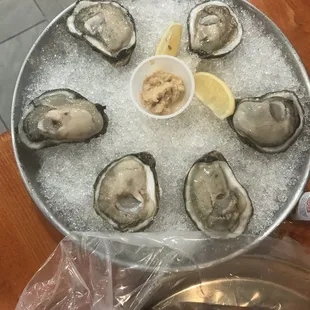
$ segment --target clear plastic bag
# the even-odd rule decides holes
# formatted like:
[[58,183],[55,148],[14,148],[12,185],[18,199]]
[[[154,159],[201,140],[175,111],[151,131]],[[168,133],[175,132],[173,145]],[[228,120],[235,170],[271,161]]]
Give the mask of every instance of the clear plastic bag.
[[[200,232],[171,232],[169,233],[103,234],[89,233],[76,233],[63,239],[57,248],[28,284],[23,292],[16,309],[21,310],[31,310],[35,309],[44,310],[81,310],[126,309],[130,310],[149,309],[154,305],[171,295],[191,285],[203,283],[207,277],[227,268],[225,279],[231,277],[235,278],[240,276],[225,261],[229,260],[230,264],[239,262],[240,258],[233,258],[242,249],[252,243],[257,237],[245,236],[231,240],[222,240],[210,239]],[[275,259],[279,258],[283,261],[294,262],[310,270],[309,257],[300,245],[293,243],[268,238],[245,257],[271,257]],[[304,278],[298,280],[309,286],[310,280],[309,275],[306,271]],[[253,304],[253,298],[250,293],[246,300],[248,305]],[[284,304],[278,301],[279,306],[271,309],[286,309]],[[234,303],[238,304],[240,299],[236,294]],[[310,292],[297,292],[306,295],[310,298]],[[203,290],[201,290],[200,297],[205,298]],[[216,300],[219,304],[223,304],[224,300]],[[218,274],[220,279],[224,275]],[[268,299],[264,298],[263,303]]]

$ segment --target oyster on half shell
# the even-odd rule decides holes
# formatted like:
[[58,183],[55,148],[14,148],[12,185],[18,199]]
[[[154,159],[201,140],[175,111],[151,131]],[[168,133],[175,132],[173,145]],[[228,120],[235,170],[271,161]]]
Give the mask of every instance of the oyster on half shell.
[[247,98],[236,101],[237,105],[234,115],[227,120],[242,141],[261,152],[272,153],[284,152],[293,144],[303,129],[304,123],[304,112],[297,96],[294,92],[286,91],[282,91],[267,94],[261,97],[253,98]]
[[197,6],[192,9],[189,15],[188,19],[189,49],[193,52],[197,54],[202,58],[206,58],[222,56],[234,50],[239,44],[241,42],[243,33],[242,26],[232,9],[225,3],[218,1],[208,1],[197,5]]
[[84,142],[96,136],[106,132],[108,124],[108,118],[104,111],[105,107],[91,102],[78,93],[69,89],[55,89],[44,93],[30,102],[26,107],[19,123],[18,130],[19,136],[22,142],[28,147],[32,149],[37,149],[58,144],[72,142]]
[[103,57],[116,66],[126,65],[129,62],[136,44],[136,37],[135,24],[133,18],[125,7],[115,1],[91,0],[80,0],[77,1],[72,13],[67,19],[67,26],[70,33],[83,39],[94,49],[103,55]]
[[108,221],[114,228],[123,232],[130,232],[139,231],[145,228],[151,224],[158,210],[159,196],[159,192],[157,176],[155,168],[156,163],[154,157],[150,154],[145,152],[136,154],[128,155],[114,161],[104,168],[97,178],[94,185],[94,207],[97,214]]
[[237,180],[234,174],[223,155],[215,150],[202,157],[193,164],[189,171],[185,181],[184,192],[185,207],[189,215],[198,228],[212,237],[221,238],[233,238],[242,234],[246,228],[250,219],[253,210],[251,201],[245,189]]

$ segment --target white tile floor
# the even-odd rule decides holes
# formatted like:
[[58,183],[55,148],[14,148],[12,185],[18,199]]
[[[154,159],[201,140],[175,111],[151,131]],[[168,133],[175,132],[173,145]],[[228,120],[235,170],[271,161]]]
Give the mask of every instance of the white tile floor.
[[42,13],[36,4],[33,0],[1,0],[0,3],[0,42],[8,40],[18,34],[24,31],[41,22],[45,19]]
[[65,8],[75,0],[0,0],[0,134],[10,128],[10,119],[12,95],[18,73],[22,63],[31,46],[36,39],[49,22]]

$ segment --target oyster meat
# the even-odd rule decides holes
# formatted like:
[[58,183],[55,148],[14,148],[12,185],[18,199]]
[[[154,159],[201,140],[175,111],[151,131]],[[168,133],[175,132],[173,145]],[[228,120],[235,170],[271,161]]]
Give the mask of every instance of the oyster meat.
[[197,54],[202,58],[216,57],[225,55],[235,49],[241,41],[243,32],[241,24],[232,9],[225,3],[218,1],[208,1],[197,5],[197,6],[192,9],[189,15],[188,19],[189,49],[193,52]]
[[46,92],[31,101],[26,108],[18,126],[19,136],[22,142],[28,147],[32,149],[37,149],[62,143],[86,141],[93,137],[106,132],[108,124],[108,119],[104,111],[105,107],[91,102],[76,92],[69,89],[59,89]]
[[135,24],[133,18],[125,7],[114,1],[86,0],[88,1],[81,0],[77,1],[72,13],[67,19],[67,26],[70,33],[83,39],[97,51],[103,55],[109,62],[117,66],[125,65],[129,62],[136,44],[136,37]]
[[221,238],[233,238],[242,234],[246,228],[250,219],[253,210],[251,201],[245,189],[237,180],[234,174],[223,155],[215,150],[205,155],[195,162],[188,173],[185,181],[184,192],[185,207],[189,215],[198,228],[212,237]]
[[285,91],[270,93],[258,98],[248,98],[236,101],[237,105],[234,115],[227,120],[238,135],[241,140],[261,152],[270,153],[276,153],[286,151],[298,137],[302,130],[304,125],[304,111],[295,92]]
[[145,228],[151,224],[158,210],[159,194],[157,175],[155,169],[156,162],[152,155],[148,153],[139,153],[126,156],[116,160],[111,163],[100,173],[95,182],[94,187],[94,207],[97,214],[108,221],[114,228],[123,232],[130,232],[139,231]]

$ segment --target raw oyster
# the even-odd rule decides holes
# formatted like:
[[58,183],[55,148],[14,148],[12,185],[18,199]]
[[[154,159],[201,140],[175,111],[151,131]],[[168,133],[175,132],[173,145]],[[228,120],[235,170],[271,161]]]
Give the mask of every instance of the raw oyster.
[[189,47],[191,51],[198,54],[202,58],[216,57],[225,55],[235,49],[241,41],[243,32],[242,27],[237,17],[228,5],[219,1],[207,1],[194,7],[191,11],[188,18]]
[[38,97],[32,100],[25,110],[19,124],[19,136],[22,142],[31,149],[37,149],[62,143],[86,141],[93,137],[106,132],[108,124],[108,119],[104,111],[105,107],[91,102],[76,92],[69,89],[58,89],[45,92]]
[[223,238],[233,238],[242,234],[247,226],[252,213],[252,206],[251,201],[246,191],[243,187],[237,180],[223,155],[216,151],[212,151],[196,161],[189,171],[185,181],[184,192],[185,207],[189,215],[198,228],[212,237]]
[[83,39],[97,51],[103,55],[105,59],[116,66],[126,65],[129,62],[136,44],[136,37],[135,24],[133,18],[126,8],[125,8],[116,1],[84,0],[77,1],[72,13],[67,19],[67,26],[71,34],[75,35]]
[[159,192],[157,176],[155,168],[156,162],[152,155],[148,153],[139,153],[126,156],[116,160],[111,163],[100,173],[95,182],[94,187],[94,207],[98,215],[107,220],[114,228],[123,232],[127,231],[132,232],[142,230],[151,224],[158,210]]
[[237,105],[234,115],[227,120],[238,135],[241,140],[261,152],[270,153],[285,152],[297,138],[303,129],[304,123],[304,112],[298,98],[295,93],[288,91],[282,91],[278,92],[270,93],[258,98],[248,98],[236,101]]

